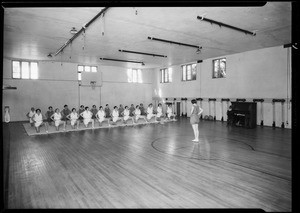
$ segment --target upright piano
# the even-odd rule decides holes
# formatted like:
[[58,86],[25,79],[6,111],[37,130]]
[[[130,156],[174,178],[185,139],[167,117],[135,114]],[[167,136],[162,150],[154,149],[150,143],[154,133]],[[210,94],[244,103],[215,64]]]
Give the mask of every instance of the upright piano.
[[232,104],[232,110],[233,120],[233,124],[237,126],[240,126],[248,128],[255,128],[256,126],[257,111],[257,107],[255,102],[231,102]]

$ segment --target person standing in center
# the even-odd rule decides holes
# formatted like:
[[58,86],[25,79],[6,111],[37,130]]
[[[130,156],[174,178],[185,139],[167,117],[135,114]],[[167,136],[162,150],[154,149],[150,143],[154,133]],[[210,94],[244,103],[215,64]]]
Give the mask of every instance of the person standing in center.
[[197,105],[197,102],[194,98],[192,101],[191,99],[192,106],[190,120],[190,122],[192,126],[195,138],[195,139],[191,141],[198,142],[199,142],[199,133],[198,126],[200,115],[203,111],[204,110]]

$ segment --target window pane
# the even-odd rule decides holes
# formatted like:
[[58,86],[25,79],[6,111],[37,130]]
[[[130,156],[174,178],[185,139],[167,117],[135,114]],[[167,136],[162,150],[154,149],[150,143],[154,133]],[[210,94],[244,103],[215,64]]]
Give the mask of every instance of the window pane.
[[22,67],[21,65],[22,72],[21,70],[22,78],[25,79],[29,79],[29,62],[22,62]]
[[35,62],[31,62],[30,65],[30,69],[31,79],[38,79],[38,64]]
[[169,74],[168,76],[169,80],[168,78],[169,82],[172,82],[172,68],[169,68],[168,70],[168,74]]
[[213,62],[214,66],[213,71],[213,78],[217,78],[218,76],[219,62],[219,60],[214,60]]
[[186,81],[186,65],[183,65],[182,68],[182,80],[185,81]]
[[80,72],[78,72],[78,81],[81,81],[82,79],[82,73]]
[[164,81],[164,70],[162,69],[160,70],[161,74],[161,83],[165,82]]
[[164,75],[165,79],[164,77],[164,82],[168,82],[168,73],[167,69],[164,69]]
[[196,64],[192,64],[192,80],[196,80],[197,67]]
[[13,78],[20,78],[20,62],[18,61],[13,61]]
[[129,82],[131,83],[132,81],[132,69],[128,69],[127,71],[127,75],[128,81]]
[[84,67],[85,71],[86,72],[90,72],[90,66],[86,66]]
[[97,72],[97,67],[96,66],[92,66],[91,69],[92,72]]
[[141,83],[142,83],[142,74],[140,68],[138,71],[138,82]]
[[225,77],[226,75],[226,59],[224,58],[220,60],[220,77]]
[[82,72],[84,67],[80,65],[78,67],[78,71]]
[[136,69],[132,69],[132,73],[133,75],[132,80],[134,83],[137,82],[137,70]]
[[191,75],[192,77],[191,73],[192,75],[191,70],[191,65],[187,65],[187,80],[191,80]]

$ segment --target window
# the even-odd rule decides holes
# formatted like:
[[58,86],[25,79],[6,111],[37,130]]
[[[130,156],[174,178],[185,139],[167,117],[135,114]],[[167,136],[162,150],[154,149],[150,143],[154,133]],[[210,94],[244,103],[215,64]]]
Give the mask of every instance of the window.
[[196,80],[197,66],[196,62],[195,64],[182,65],[182,81],[187,81]]
[[78,65],[78,72],[84,72],[82,71],[89,72],[97,72],[98,68],[97,66],[93,66],[83,65]]
[[38,79],[38,64],[37,62],[21,61],[12,61],[12,76],[13,78],[26,79]]
[[82,73],[78,71],[78,81],[81,81],[82,79]]
[[128,68],[127,73],[128,82],[133,83],[142,83],[142,74],[140,69],[129,69]]
[[162,69],[160,70],[161,74],[161,81],[159,82],[163,83],[167,83],[172,82],[172,69],[170,68],[164,68],[166,69]]
[[225,78],[226,76],[226,58],[223,58],[219,59],[213,60],[213,78]]

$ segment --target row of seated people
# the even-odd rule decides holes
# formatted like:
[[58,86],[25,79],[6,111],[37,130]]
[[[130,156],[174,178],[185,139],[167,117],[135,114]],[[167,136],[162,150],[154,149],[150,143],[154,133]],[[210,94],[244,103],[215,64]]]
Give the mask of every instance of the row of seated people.
[[81,121],[87,128],[90,123],[93,129],[95,125],[95,122],[99,121],[99,126],[102,126],[102,123],[106,121],[110,127],[111,123],[115,126],[119,120],[125,124],[126,124],[128,120],[131,120],[133,124],[138,122],[139,119],[143,119],[147,124],[153,117],[156,122],[167,120],[171,120],[176,121],[175,117],[177,116],[173,112],[172,105],[168,103],[167,109],[165,114],[162,108],[162,104],[159,103],[156,110],[153,109],[152,103],[148,105],[146,112],[144,109],[142,104],[138,105],[134,108],[133,103],[131,107],[125,106],[125,109],[121,104],[120,107],[114,106],[112,112],[109,108],[108,103],[103,111],[103,106],[100,106],[98,111],[94,104],[91,111],[88,106],[84,107],[82,104],[78,112],[74,107],[71,111],[66,104],[61,112],[57,107],[54,112],[52,106],[50,106],[44,117],[40,109],[34,109],[34,107],[31,108],[30,112],[27,113],[31,126],[35,126],[37,132],[40,132],[40,127],[44,125],[46,129],[46,133],[48,133],[48,125],[52,125],[53,122],[58,132],[59,128],[62,124],[64,130],[66,129],[67,121],[70,121],[71,126],[73,129],[78,128]]

